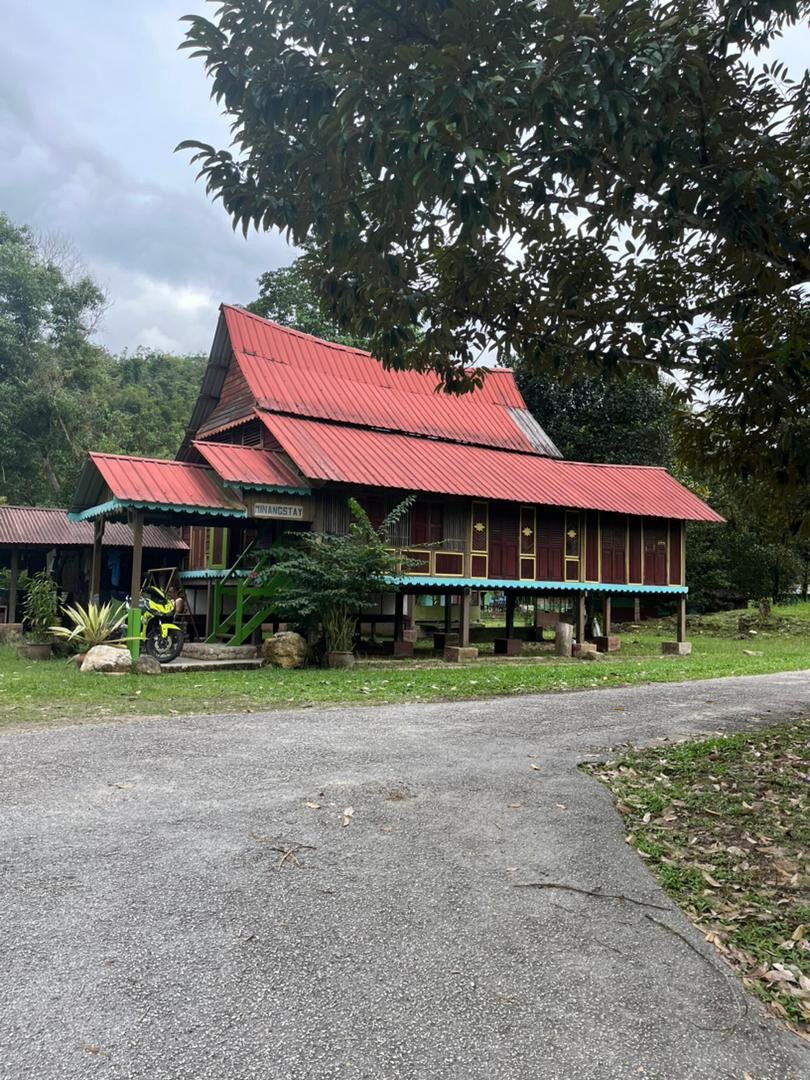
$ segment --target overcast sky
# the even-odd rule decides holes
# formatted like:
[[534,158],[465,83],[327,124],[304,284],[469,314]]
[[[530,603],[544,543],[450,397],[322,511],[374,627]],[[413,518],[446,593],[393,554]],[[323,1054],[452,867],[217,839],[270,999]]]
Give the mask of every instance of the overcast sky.
[[[214,12],[215,5],[193,0],[0,0],[0,208],[16,222],[71,240],[90,273],[106,288],[111,305],[96,336],[114,351],[141,345],[176,351],[208,351],[221,301],[245,303],[254,298],[259,273],[290,262],[294,255],[279,235],[235,235],[221,206],[208,200],[185,154],[173,154],[174,145],[186,137],[226,145],[227,125],[210,99],[201,65],[176,50],[184,32],[178,17],[189,12]],[[799,74],[810,51],[810,32],[802,27],[781,44],[777,53]]]

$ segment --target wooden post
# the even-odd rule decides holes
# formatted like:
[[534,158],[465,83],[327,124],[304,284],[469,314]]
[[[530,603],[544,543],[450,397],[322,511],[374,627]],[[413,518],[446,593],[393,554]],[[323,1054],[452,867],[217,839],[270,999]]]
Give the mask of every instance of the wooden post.
[[640,623],[641,619],[640,597],[635,595],[634,600],[634,608],[633,619],[634,623]]
[[404,594],[400,591],[395,592],[394,634],[394,641],[403,641],[404,616]]
[[142,568],[143,530],[143,510],[136,510],[132,516],[133,544],[130,611],[128,622],[128,631],[130,652],[133,660],[137,660],[140,654],[140,637],[141,615],[139,608]]
[[19,565],[19,549],[15,547],[11,549],[10,559],[9,594],[7,620],[10,623],[16,623],[17,592]]
[[603,634],[610,637],[612,629],[612,598],[609,594],[604,597],[604,623]]
[[468,648],[470,639],[470,588],[465,588],[461,590],[460,599],[459,636],[459,646]]
[[92,556],[90,590],[90,602],[96,604],[100,603],[100,592],[102,561],[102,544],[105,527],[105,520],[102,516],[94,521],[94,538]]
[[445,635],[451,634],[452,624],[452,604],[453,594],[447,593],[444,598],[445,599],[444,614],[444,631]]
[[677,621],[677,627],[676,640],[680,643],[686,641],[686,594],[681,594],[678,598]]
[[585,593],[581,591],[577,597],[577,643],[582,644],[585,639],[586,607]]
[[512,591],[506,591],[506,611],[505,636],[508,640],[514,636],[514,621],[516,602],[516,594]]

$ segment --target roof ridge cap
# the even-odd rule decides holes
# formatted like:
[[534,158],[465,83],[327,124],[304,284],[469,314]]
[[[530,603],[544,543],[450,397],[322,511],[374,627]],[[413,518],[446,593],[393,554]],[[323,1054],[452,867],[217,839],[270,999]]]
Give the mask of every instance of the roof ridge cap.
[[349,352],[376,359],[369,351],[361,349],[355,346],[351,346],[321,338],[314,335],[263,317],[238,305],[222,303],[220,307],[224,310],[234,311],[238,316],[247,317],[258,321],[262,324],[293,336],[304,338],[327,347]]

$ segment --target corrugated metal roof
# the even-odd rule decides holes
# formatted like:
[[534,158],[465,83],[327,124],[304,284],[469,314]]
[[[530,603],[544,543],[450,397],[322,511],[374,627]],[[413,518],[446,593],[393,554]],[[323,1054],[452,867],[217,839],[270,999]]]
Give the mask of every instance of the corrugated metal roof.
[[362,429],[264,413],[261,419],[304,475],[311,479],[536,504],[705,521],[723,521],[721,517],[659,467],[588,464]]
[[[21,507],[2,505],[0,509],[0,545],[13,546],[42,546],[52,547],[93,545],[94,529],[92,522],[73,522],[68,519],[66,510],[40,507]],[[184,551],[189,548],[177,530],[168,526],[144,525],[143,544],[146,548]],[[126,523],[111,523],[106,525],[103,537],[103,545],[113,547],[132,547],[132,529]]]
[[307,487],[306,482],[286,465],[277,454],[269,451],[231,444],[202,441],[194,441],[192,444],[225,482],[242,485],[299,490]]
[[[531,431],[513,415],[513,409],[525,414],[525,404],[510,371],[498,368],[489,372],[482,388],[461,396],[438,392],[436,372],[388,370],[367,352],[327,342],[266,320],[238,308],[223,306],[223,313],[229,332],[235,361],[258,406],[267,410],[463,442],[559,456],[559,451],[534,420]],[[230,407],[218,406],[201,427],[201,432],[217,425],[221,412],[230,420]],[[230,372],[224,384],[237,385]]]
[[214,473],[204,466],[175,461],[96,453],[90,453],[89,458],[108,487],[113,498],[125,503],[143,503],[211,509],[239,509],[240,505],[237,499],[223,487]]

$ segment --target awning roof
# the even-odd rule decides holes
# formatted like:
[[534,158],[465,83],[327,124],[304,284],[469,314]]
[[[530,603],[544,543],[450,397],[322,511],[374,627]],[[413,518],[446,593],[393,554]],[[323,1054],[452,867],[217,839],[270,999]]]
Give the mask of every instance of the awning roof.
[[305,481],[283,462],[278,454],[265,450],[230,444],[195,440],[192,444],[227,485],[265,489],[290,493],[309,494],[310,490]]
[[[91,522],[76,522],[68,519],[66,510],[57,508],[31,507],[21,507],[4,505],[0,507],[0,545],[11,547],[75,547],[92,546],[94,538],[94,531]],[[189,547],[175,528],[151,524],[144,527],[143,544],[144,548],[184,551]],[[110,522],[105,529],[102,544],[109,547],[132,547],[133,541],[132,528],[125,523]]]
[[308,479],[516,502],[701,521],[720,522],[724,519],[661,468],[656,467],[578,463],[518,453],[261,413],[264,424],[301,471]]
[[70,514],[74,521],[128,508],[136,508],[166,511],[191,511],[201,514],[244,516],[244,508],[234,494],[226,489],[214,472],[204,466],[175,461],[96,453],[90,453],[84,467]]

